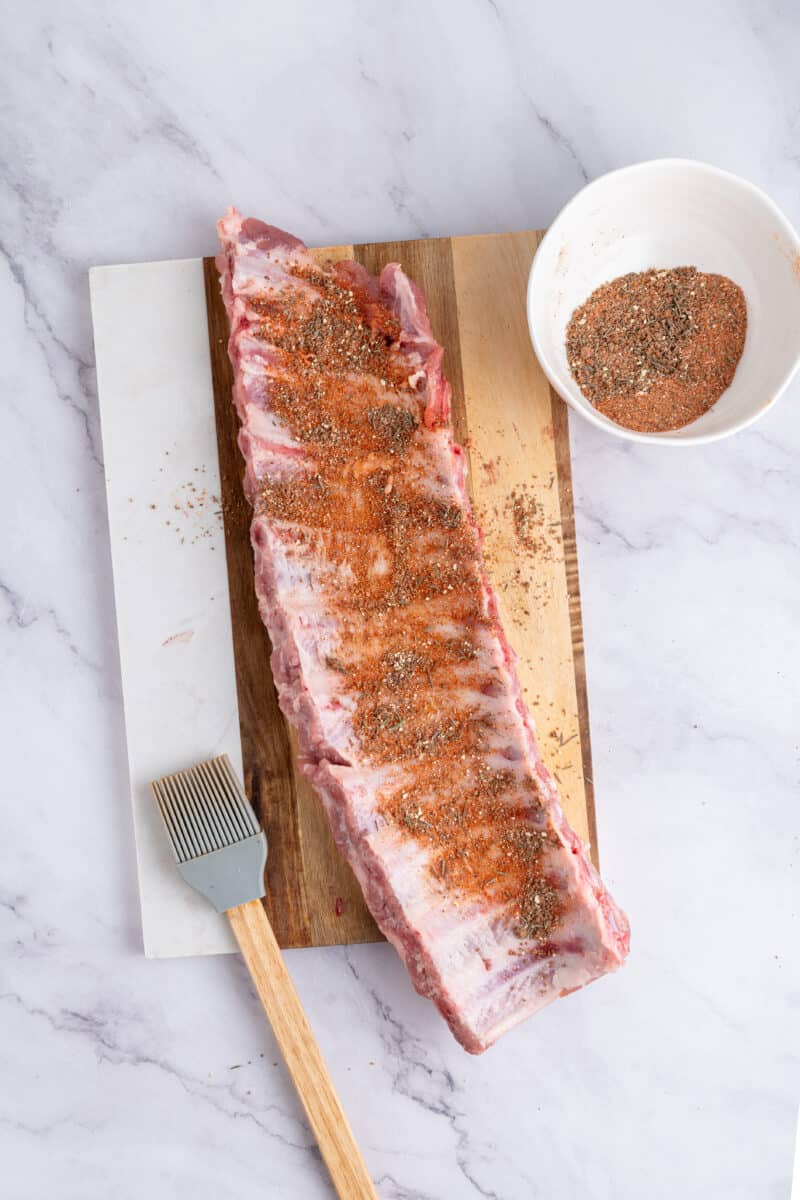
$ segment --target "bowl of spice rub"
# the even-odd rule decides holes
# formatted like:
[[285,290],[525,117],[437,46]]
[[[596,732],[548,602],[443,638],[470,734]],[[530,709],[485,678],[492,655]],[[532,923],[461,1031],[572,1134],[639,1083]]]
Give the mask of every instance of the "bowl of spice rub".
[[607,174],[584,188],[560,213],[541,242],[531,269],[528,290],[528,319],[534,349],[549,380],[566,402],[596,426],[630,440],[698,444],[725,437],[751,424],[774,404],[800,365],[800,240],[788,220],[765,194],[745,180],[697,161],[666,159],[639,164]]

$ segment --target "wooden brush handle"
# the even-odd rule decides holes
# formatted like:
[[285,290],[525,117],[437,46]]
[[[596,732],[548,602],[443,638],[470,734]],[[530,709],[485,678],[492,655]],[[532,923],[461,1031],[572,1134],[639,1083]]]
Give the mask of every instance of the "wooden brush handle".
[[257,899],[227,911],[230,923],[302,1103],[340,1200],[378,1200],[376,1192],[287,968],[261,901]]

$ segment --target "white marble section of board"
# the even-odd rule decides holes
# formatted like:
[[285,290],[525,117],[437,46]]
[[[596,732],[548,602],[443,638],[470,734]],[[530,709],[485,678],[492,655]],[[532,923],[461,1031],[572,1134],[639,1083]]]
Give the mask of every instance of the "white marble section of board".
[[[210,370],[202,258],[182,261],[92,268],[90,281],[130,777],[136,839],[144,947],[148,957],[216,953],[235,948],[227,922],[178,876],[148,785],[151,779],[224,751],[241,773],[241,754],[212,389]],[[121,802],[122,797],[109,796],[109,805]]]

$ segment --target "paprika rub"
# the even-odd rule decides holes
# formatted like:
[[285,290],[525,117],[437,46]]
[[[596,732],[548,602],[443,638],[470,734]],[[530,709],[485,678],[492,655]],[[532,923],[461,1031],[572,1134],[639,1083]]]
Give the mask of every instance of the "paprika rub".
[[731,384],[743,351],[747,328],[747,308],[742,288],[723,275],[700,273],[694,266],[653,270],[624,275],[597,288],[573,314],[567,328],[566,349],[570,370],[584,395],[598,411],[619,425],[641,432],[658,432],[682,428],[707,412]]

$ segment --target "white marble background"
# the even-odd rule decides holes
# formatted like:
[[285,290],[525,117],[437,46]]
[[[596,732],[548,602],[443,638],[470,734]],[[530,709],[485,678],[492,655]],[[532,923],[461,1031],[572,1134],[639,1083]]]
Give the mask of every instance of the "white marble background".
[[[0,1193],[9,1200],[269,1197],[307,1200],[330,1195],[325,1175],[241,965],[233,958],[147,962],[141,954],[87,284],[89,264],[205,254],[214,248],[213,220],[231,200],[318,243],[543,226],[587,178],[637,159],[674,154],[704,158],[754,179],[800,224],[800,15],[791,0],[523,4],[522,0],[205,4],[5,2],[0,100],[0,308],[4,338],[0,448],[0,667],[4,763],[0,879]],[[755,429],[723,444],[671,453],[614,442],[584,424],[572,423],[597,796],[605,876],[633,919],[633,954],[626,970],[543,1013],[479,1060],[463,1055],[385,946],[290,954],[290,966],[386,1200],[711,1198],[773,1200],[787,1196],[798,1099],[798,583],[800,579],[800,386]]]

